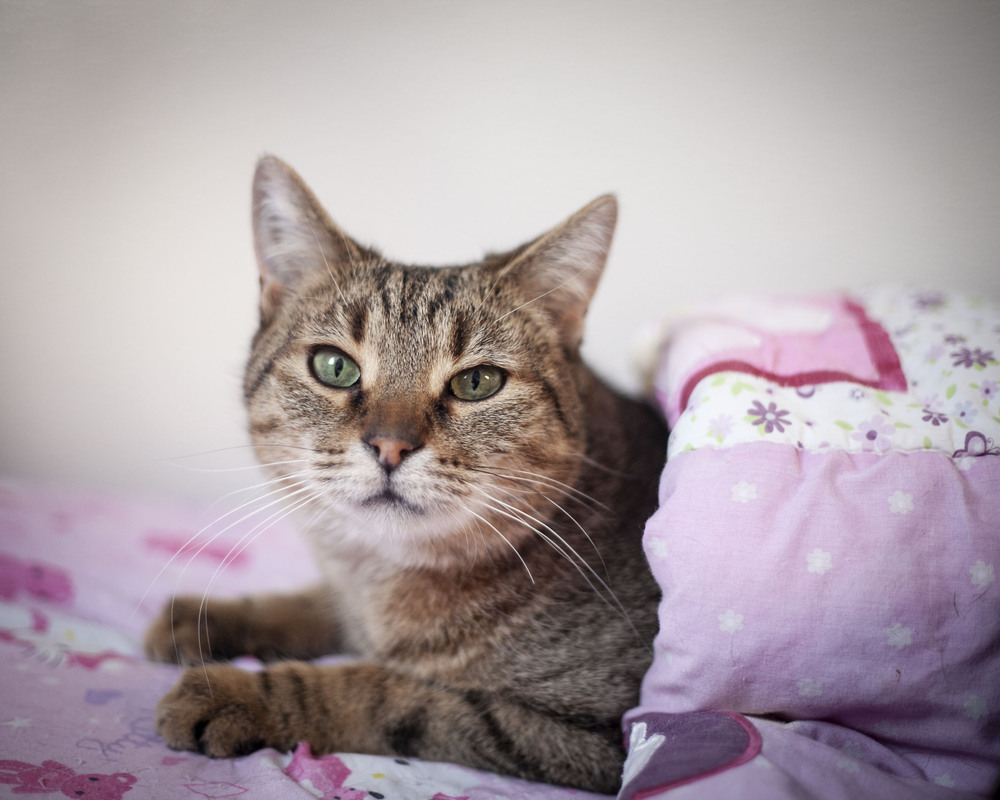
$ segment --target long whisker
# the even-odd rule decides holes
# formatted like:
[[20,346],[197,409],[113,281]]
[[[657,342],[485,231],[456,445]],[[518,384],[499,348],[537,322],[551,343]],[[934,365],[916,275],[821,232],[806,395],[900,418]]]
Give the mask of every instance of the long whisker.
[[[618,611],[634,630],[634,627],[624,606],[610,587],[580,554],[559,534],[550,526],[528,513],[491,495],[482,488],[469,484],[475,489],[488,498],[491,503],[497,503],[500,507],[486,504],[494,511],[528,528],[550,545],[574,567],[599,597],[608,605]],[[608,595],[603,594],[592,581],[590,575]]]
[[597,461],[585,453],[570,453],[569,455],[576,457],[593,467],[602,471],[606,474],[632,481],[645,479],[646,476],[636,473],[623,472],[618,470],[613,469]]
[[501,537],[513,551],[523,565],[531,583],[535,583],[533,576],[530,569],[518,550],[508,538],[495,526],[487,519],[466,506],[465,511],[470,514],[478,520],[485,524]]
[[[584,527],[568,510],[544,493],[540,492],[536,489],[529,489],[529,491],[536,496],[540,497],[549,503],[570,520],[580,532],[587,540],[593,549],[603,568],[607,571],[606,564],[602,554],[596,543]],[[507,489],[491,483],[491,488],[502,491],[509,496],[513,497],[514,493]]]
[[[571,563],[578,563],[568,556],[573,556],[600,580],[596,573],[586,560],[559,534],[549,525],[523,509],[505,502],[490,494],[480,486],[472,487],[488,498],[488,500],[501,506],[517,516],[512,518],[508,513],[504,515],[526,525],[535,532],[544,536],[538,528],[544,528],[566,550],[559,550]],[[490,487],[502,491],[506,491],[499,487],[494,485]],[[527,525],[529,521],[534,524]]]
[[[207,615],[208,598],[216,581],[223,571],[232,563],[261,535],[299,508],[315,500],[315,495],[309,495],[288,506],[281,507],[264,519],[259,521],[235,543],[213,572],[203,593],[197,620],[197,628],[201,629],[203,619],[205,623],[205,644],[210,654],[211,647]],[[280,500],[285,501],[292,497],[313,490],[309,485],[303,485]],[[202,636],[198,635],[199,659],[205,664]]]
[[[315,469],[309,468],[288,473],[245,487],[235,489],[223,495],[212,503],[208,508],[213,508],[230,497],[272,487],[289,479],[311,474]],[[252,497],[244,502],[239,508],[243,508],[262,497],[259,493],[256,497]],[[273,462],[286,464],[297,463],[309,463],[309,458],[285,462]]]
[[313,226],[311,222],[307,219],[306,221],[309,227],[328,272],[345,306],[347,301],[334,272],[327,258]]
[[[161,460],[168,462],[182,461],[188,459],[217,455],[234,451],[253,449],[261,447],[278,447],[293,450],[302,450],[312,453],[318,453],[323,452],[311,447],[291,443],[265,442],[252,442],[244,444],[234,445],[176,456],[167,457]],[[256,465],[250,465],[239,469],[250,469]],[[182,464],[178,466],[186,466]]]
[[[171,628],[173,633],[174,612],[177,594],[177,589],[187,569],[202,552],[228,530],[266,509],[286,499],[279,495],[277,499],[271,501],[260,508],[256,508],[247,514],[232,522],[224,528],[214,534],[195,551],[189,558],[177,579],[171,600],[170,607]],[[169,564],[195,540],[202,533],[210,528],[211,524],[197,533],[170,558]],[[277,495],[285,487],[281,487],[271,493],[271,496]],[[308,486],[297,490],[291,494],[297,494],[307,490]],[[243,508],[255,501],[251,500],[239,507]],[[176,638],[174,638],[174,644],[176,649]],[[304,481],[296,485],[304,485]]]
[[597,507],[611,513],[611,508],[573,486],[539,473],[507,467],[472,467],[475,471],[512,481],[516,481],[525,484],[536,483],[551,489],[570,499],[585,505]]
[[531,304],[557,291],[568,284],[573,282],[582,274],[587,270],[582,269],[569,276],[556,286],[540,294],[534,298],[507,312],[494,320],[493,325]]
[[[128,620],[132,620],[155,585],[173,563],[195,543],[206,532],[226,518],[244,509],[260,498],[251,498],[218,517],[200,529],[187,539],[169,558],[150,582],[142,595],[137,602]],[[214,535],[198,549],[191,559],[197,556],[221,534],[226,532],[234,525],[239,524],[259,510],[255,510],[230,524]],[[266,481],[251,487],[251,490],[269,486],[287,479],[307,474],[311,470],[304,470]]]
[[[199,467],[183,464],[179,464],[180,467],[189,471],[211,473],[221,473],[260,470],[263,465],[255,463],[238,467]],[[266,466],[279,466],[302,463],[306,463],[310,459],[304,458],[280,461],[269,461]],[[248,489],[245,488],[237,491],[245,491]]]

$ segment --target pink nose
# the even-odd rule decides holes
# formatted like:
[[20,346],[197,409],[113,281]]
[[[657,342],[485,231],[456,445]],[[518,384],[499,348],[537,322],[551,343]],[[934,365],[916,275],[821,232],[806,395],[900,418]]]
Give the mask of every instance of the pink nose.
[[395,469],[407,455],[413,452],[416,448],[410,441],[385,437],[374,437],[366,440],[369,445],[375,450],[376,457],[381,465],[388,470]]

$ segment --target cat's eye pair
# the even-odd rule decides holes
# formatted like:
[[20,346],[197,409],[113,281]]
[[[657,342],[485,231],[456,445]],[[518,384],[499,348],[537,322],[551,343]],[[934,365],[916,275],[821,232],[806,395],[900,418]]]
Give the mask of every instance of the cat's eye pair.
[[[329,387],[346,389],[355,385],[360,380],[361,372],[359,365],[339,349],[331,347],[319,347],[312,353],[311,368],[314,376],[321,383]],[[469,401],[483,400],[495,394],[502,387],[506,374],[496,366],[481,365],[459,372],[450,380],[449,387],[453,395],[460,400]]]

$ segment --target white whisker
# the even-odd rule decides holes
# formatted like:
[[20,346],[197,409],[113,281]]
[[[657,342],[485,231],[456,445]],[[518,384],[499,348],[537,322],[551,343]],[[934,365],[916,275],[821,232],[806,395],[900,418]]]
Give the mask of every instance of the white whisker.
[[[565,508],[554,500],[544,493],[533,489],[531,490],[525,490],[545,500],[570,520],[586,539],[590,544],[606,573],[607,572],[606,565],[602,554],[596,543],[580,522]],[[501,487],[491,483],[491,487],[502,491],[509,496],[514,496],[513,492],[505,488]],[[517,479],[505,478],[508,480],[516,480],[522,482]]]
[[495,526],[485,518],[466,506],[465,511],[470,514],[480,521],[484,523],[500,536],[513,551],[523,565],[531,583],[535,583],[534,579],[529,567],[520,553],[510,540]]
[[346,298],[343,292],[332,268],[328,260],[311,222],[307,219],[306,221],[309,226],[311,234],[312,234],[330,277],[334,284],[342,301],[346,304]]
[[575,487],[539,473],[508,467],[479,467],[473,469],[478,472],[492,475],[503,479],[525,483],[536,483],[558,492],[568,499],[572,499],[584,505],[595,506],[609,512],[613,511],[608,506]]
[[[610,607],[615,608],[635,631],[635,629],[624,606],[610,587],[584,558],[557,532],[550,526],[525,511],[496,498],[480,487],[470,484],[475,489],[485,496],[492,503],[497,503],[500,507],[486,504],[491,510],[516,522],[531,530],[567,560],[601,599]],[[607,595],[606,597],[591,580],[590,575]],[[551,536],[539,529],[544,528]]]
[[[251,498],[223,514],[201,528],[185,541],[169,558],[150,582],[143,594],[138,601],[129,618],[130,621],[138,611],[144,601],[158,581],[176,560],[184,553],[204,534],[224,519],[244,509],[261,498]],[[251,487],[228,493],[221,498],[216,503],[233,494],[274,485],[290,478],[308,474],[311,470],[302,470],[257,484]],[[224,528],[213,536],[197,550],[192,559],[198,555],[220,535],[235,525],[242,522],[262,509],[256,509],[248,514]]]
[[494,324],[517,312],[552,293],[577,280],[581,274],[583,274],[588,270],[584,268],[569,276],[556,286],[538,295],[534,298],[507,312],[493,321]]
[[[174,611],[178,588],[188,568],[202,552],[222,535],[235,526],[285,499],[279,495],[278,499],[272,500],[260,508],[254,509],[215,533],[191,554],[177,578],[171,598],[170,608],[171,628],[173,630]],[[205,532],[222,519],[245,508],[258,498],[253,498],[214,521],[200,530],[175,552],[154,579],[153,584],[163,572]],[[278,495],[283,487],[270,493],[271,496]],[[307,490],[301,487],[295,491],[293,495]],[[296,485],[305,485],[304,481]],[[139,602],[141,606],[144,595]],[[176,649],[176,638],[174,644]]]
[[[207,616],[207,605],[212,588],[223,571],[238,558],[258,538],[279,522],[301,507],[316,499],[316,495],[309,495],[288,506],[281,507],[264,519],[259,521],[236,541],[216,568],[209,580],[202,595],[202,599],[199,609],[196,629],[200,630],[204,619],[205,625],[205,643],[210,654],[211,648]],[[279,499],[283,502],[296,495],[311,491],[311,486],[302,485],[297,490]],[[202,636],[198,634],[199,658],[204,665],[204,652],[202,648]]]

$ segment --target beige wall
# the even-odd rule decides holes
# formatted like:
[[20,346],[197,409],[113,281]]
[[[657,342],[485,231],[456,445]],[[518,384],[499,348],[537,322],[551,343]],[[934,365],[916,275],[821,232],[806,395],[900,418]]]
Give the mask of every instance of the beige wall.
[[302,171],[343,227],[401,260],[458,262],[532,237],[602,192],[617,191],[623,211],[609,269],[591,315],[586,353],[607,376],[631,386],[626,353],[641,323],[685,301],[735,289],[803,290],[884,280],[947,283],[1000,295],[1000,4],[994,0],[667,0],[663,2],[473,2],[469,0],[340,2],[0,0],[0,297],[0,474],[210,498],[254,479],[250,472],[196,472],[248,464],[245,442],[238,376],[254,320],[256,286],[249,230],[249,182],[255,157],[269,150]]

